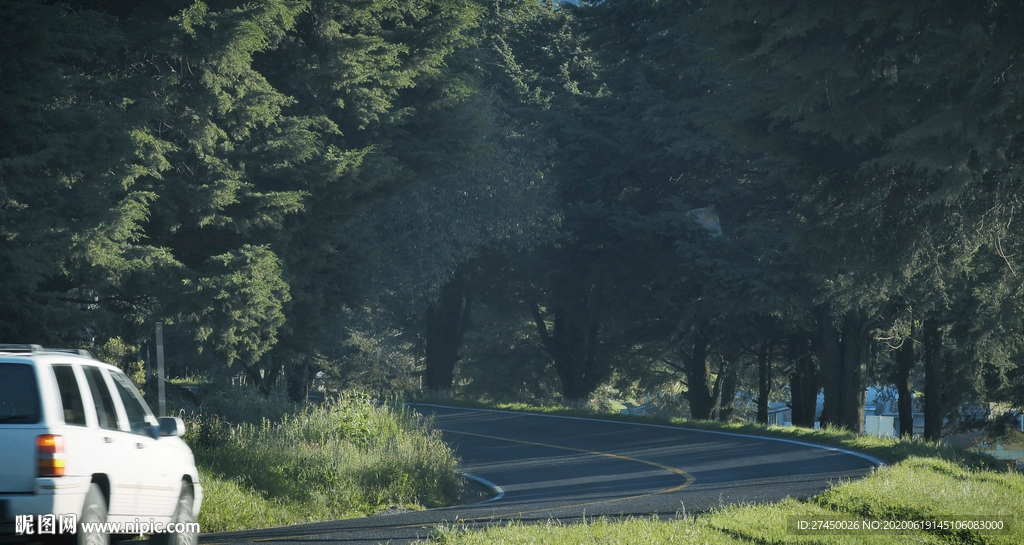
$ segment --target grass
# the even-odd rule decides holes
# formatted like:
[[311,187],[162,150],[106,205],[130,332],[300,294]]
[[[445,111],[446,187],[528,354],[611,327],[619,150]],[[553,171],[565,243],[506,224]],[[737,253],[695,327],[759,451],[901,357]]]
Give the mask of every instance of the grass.
[[209,379],[201,375],[195,374],[187,374],[187,375],[168,379],[168,382],[182,387],[195,386],[202,386],[210,383]]
[[[985,455],[934,443],[864,436],[838,429],[812,430],[784,427],[767,427],[750,424],[722,424],[622,415],[599,414],[588,410],[506,404],[492,408],[659,424],[778,437],[846,448],[870,454],[889,463],[863,479],[839,484],[813,499],[799,500],[790,498],[774,504],[724,506],[709,513],[672,520],[633,518],[620,520],[598,519],[583,523],[526,525],[515,522],[478,529],[461,526],[439,527],[430,541],[447,545],[494,544],[666,543],[697,544],[776,544],[799,543],[842,544],[866,543],[883,544],[948,544],[971,543],[999,545],[1018,545],[1024,542],[1024,520],[1021,507],[1024,496],[1024,477]],[[955,531],[839,532],[799,535],[792,526],[795,517],[807,520],[903,521],[921,519],[946,519],[954,517],[1002,516],[1010,528],[1002,532]],[[440,403],[482,407],[477,404],[445,400]]]
[[702,543],[743,544],[743,542],[710,528],[705,524],[666,524],[655,519],[637,518],[614,522],[603,518],[584,524],[562,524],[556,521],[550,521],[546,524],[527,525],[517,522],[492,527],[484,531],[475,531],[463,526],[438,527],[432,535],[431,542],[447,545],[520,544],[560,544],[564,543],[581,544]]
[[[965,469],[953,463],[932,458],[913,457],[896,465],[882,468],[866,479],[839,485],[814,499],[803,501],[790,498],[775,504],[727,506],[704,515],[667,520],[652,518],[631,518],[623,520],[597,519],[583,523],[561,524],[556,521],[531,525],[513,522],[478,530],[462,526],[440,527],[434,533],[430,542],[447,545],[512,544],[606,544],[629,543],[728,544],[909,544],[964,544],[1018,545],[1024,542],[1024,528],[1013,518],[1020,515],[1020,498],[1024,497],[1024,478],[1014,473]],[[1009,531],[989,533],[964,531],[954,532],[834,532],[815,535],[797,535],[792,528],[793,518],[865,521],[903,520],[957,516],[1000,516],[1012,521]]]
[[[205,497],[199,520],[204,532],[228,531],[363,516],[390,508],[416,509],[456,503],[462,491],[462,479],[457,473],[457,459],[428,421],[400,404],[377,404],[365,396],[351,395],[325,406],[288,413],[281,402],[271,399],[263,412],[254,412],[262,402],[252,394],[238,398],[236,407],[223,412],[234,413],[231,419],[210,411],[204,402],[202,413],[190,417],[186,440],[193,450],[201,470]],[[279,420],[263,419],[255,424],[253,415],[279,412]],[[225,404],[223,398],[213,404]]]
[[260,527],[269,527],[289,524],[302,520],[307,514],[296,512],[298,506],[278,499],[271,499],[245,483],[242,478],[229,478],[220,474],[213,473],[200,466],[200,481],[204,488],[204,496],[199,518],[200,525],[204,532],[213,532],[239,530]]

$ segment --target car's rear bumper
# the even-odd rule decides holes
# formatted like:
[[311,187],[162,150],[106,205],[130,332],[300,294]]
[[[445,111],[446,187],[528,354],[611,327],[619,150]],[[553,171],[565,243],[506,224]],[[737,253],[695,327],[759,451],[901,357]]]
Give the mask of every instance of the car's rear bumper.
[[35,490],[30,493],[0,493],[0,535],[14,535],[16,530],[15,517],[29,515],[36,517],[43,515],[56,515],[58,519],[62,515],[73,515],[77,518],[81,514],[85,496],[89,489],[91,477],[37,478]]

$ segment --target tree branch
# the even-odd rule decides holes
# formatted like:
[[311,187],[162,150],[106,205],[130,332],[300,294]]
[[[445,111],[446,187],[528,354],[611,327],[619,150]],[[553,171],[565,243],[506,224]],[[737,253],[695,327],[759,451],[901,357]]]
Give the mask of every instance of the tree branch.
[[676,371],[682,373],[686,373],[685,367],[679,365],[671,361],[666,358],[661,358],[660,361]]
[[96,299],[84,299],[69,297],[57,297],[56,299],[61,302],[80,304],[102,304],[113,301],[127,303],[135,303],[152,298],[145,294],[144,296],[133,297],[119,296],[112,296]]

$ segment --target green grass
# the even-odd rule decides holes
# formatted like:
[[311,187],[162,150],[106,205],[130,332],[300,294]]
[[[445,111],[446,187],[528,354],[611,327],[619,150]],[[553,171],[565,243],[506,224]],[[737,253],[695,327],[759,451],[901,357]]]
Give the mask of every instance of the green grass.
[[[969,469],[957,464],[935,458],[912,457],[896,465],[879,470],[871,478],[846,484],[829,490],[816,499],[817,503],[824,507],[851,513],[873,519],[940,519],[952,516],[997,516],[1016,517],[1022,514],[1021,508],[1024,503],[1024,475],[1014,472]],[[1024,527],[1016,527],[1014,532],[1006,534],[992,534],[990,543],[1024,544]],[[956,532],[947,535],[955,542],[970,542],[971,532]]]
[[277,499],[270,499],[245,483],[244,479],[232,478],[212,473],[200,466],[200,481],[204,489],[204,496],[199,518],[200,525],[204,532],[213,532],[239,530],[257,527],[268,527],[284,525],[303,520],[305,514],[296,512],[301,505],[288,503]]
[[[457,473],[457,459],[428,421],[399,404],[376,404],[364,396],[348,396],[330,405],[282,415],[277,423],[265,418],[258,425],[250,422],[237,423],[206,411],[190,418],[186,440],[192,447],[201,470],[205,495],[199,521],[205,533],[362,516],[393,507],[416,509],[456,503],[462,491],[462,479]],[[239,400],[243,407],[255,402]]]
[[431,542],[447,545],[520,544],[596,544],[701,543],[740,544],[745,543],[699,523],[667,524],[655,519],[635,518],[629,520],[613,522],[605,519],[599,519],[583,524],[562,524],[556,521],[550,521],[546,524],[536,524],[530,525],[514,522],[492,527],[484,531],[474,531],[462,526],[439,526],[432,535]]
[[195,374],[186,374],[188,375],[178,377],[168,378],[168,382],[182,387],[191,386],[202,386],[210,383],[210,380],[201,375]]
[[[667,543],[754,544],[820,543],[825,544],[901,544],[908,543],[937,544],[982,543],[996,545],[1018,545],[1024,542],[1024,518],[1020,519],[1024,500],[1024,475],[1014,472],[987,456],[928,442],[869,437],[837,429],[813,430],[745,424],[723,424],[621,415],[596,414],[587,410],[505,404],[493,408],[660,424],[778,437],[834,446],[867,453],[890,463],[861,480],[839,484],[813,499],[799,500],[790,498],[774,504],[724,506],[708,513],[671,520],[633,518],[622,520],[597,519],[585,523],[525,525],[515,522],[479,530],[458,526],[437,528],[431,541],[448,545],[497,544]],[[798,536],[790,526],[791,518],[872,521],[926,519],[944,519],[953,516],[1006,516],[1010,530],[1002,532],[940,531],[917,531],[898,533],[838,533]],[[456,401],[459,405],[483,406]],[[453,404],[449,399],[437,402]]]
[[[1024,497],[1024,476],[1017,473],[967,469],[955,463],[934,458],[911,457],[897,464],[881,468],[865,479],[837,485],[818,497],[803,501],[790,498],[774,504],[726,506],[705,514],[668,520],[649,518],[631,518],[623,520],[596,519],[583,523],[563,524],[556,522],[530,525],[514,522],[477,530],[461,526],[439,527],[432,536],[431,542],[448,545],[503,544],[611,544],[615,543],[744,544],[907,544],[951,544],[972,543],[998,545],[1018,545],[1024,542],[1024,526],[1019,518],[1021,502]],[[879,532],[835,532],[800,536],[792,530],[792,518],[865,521],[941,520],[956,516],[1003,516],[1009,524],[1009,530],[1002,532],[941,531]]]

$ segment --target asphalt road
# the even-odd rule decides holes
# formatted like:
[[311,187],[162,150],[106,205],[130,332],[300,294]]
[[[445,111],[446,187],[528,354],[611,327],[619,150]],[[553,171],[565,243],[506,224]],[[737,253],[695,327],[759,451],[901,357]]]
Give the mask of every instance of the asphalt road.
[[406,543],[428,537],[434,525],[458,523],[473,525],[503,520],[542,521],[549,519],[574,520],[584,517],[636,515],[670,517],[731,503],[775,501],[789,496],[804,497],[817,494],[836,481],[863,476],[875,466],[877,461],[861,455],[786,441],[674,428],[541,415],[417,405],[419,412],[435,414],[435,425],[461,458],[463,470],[480,480],[501,488],[498,497],[471,505],[252,531],[201,535],[200,542],[210,544],[262,543],[345,544]]

